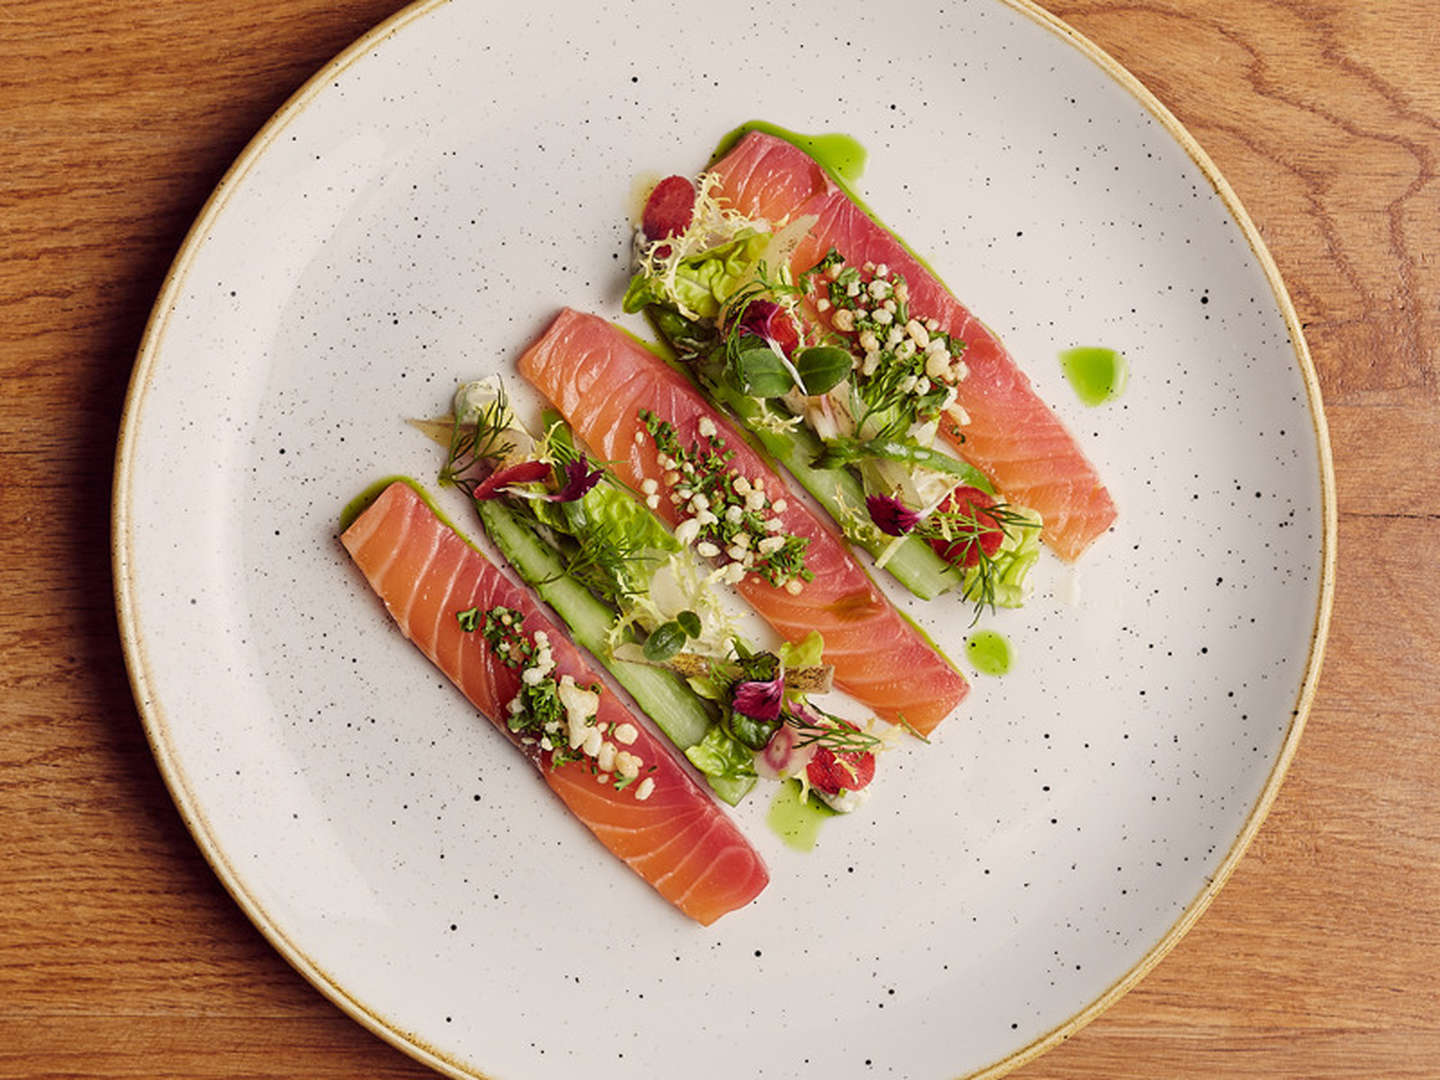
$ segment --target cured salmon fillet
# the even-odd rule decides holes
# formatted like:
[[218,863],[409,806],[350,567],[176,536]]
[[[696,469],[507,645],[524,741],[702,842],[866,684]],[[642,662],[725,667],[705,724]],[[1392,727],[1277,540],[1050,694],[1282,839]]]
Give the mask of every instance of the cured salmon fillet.
[[602,725],[631,724],[639,734],[626,748],[641,759],[640,777],[654,782],[647,798],[639,799],[639,783],[618,791],[612,782],[598,783],[588,762],[576,761],[551,769],[548,751],[524,743],[500,719],[520,686],[520,672],[502,664],[479,631],[462,631],[455,615],[476,606],[482,612],[500,605],[523,613],[523,632],[533,640],[536,630],[548,633],[557,678],[568,673],[581,687],[601,682],[562,632],[546,618],[530,597],[444,523],[408,484],[395,481],[342,535],[340,539],[402,630],[535,765],[548,785],[597,838],[682,912],[705,925],[752,900],[770,880],[764,862],[731,821],[672,757],[668,749],[608,689],[600,692],[598,718]]
[[[794,595],[751,572],[737,584],[742,595],[784,638],[797,643],[815,629],[825,638],[825,661],[834,665],[835,682],[888,722],[904,721],[926,735],[966,696],[967,682],[890,603],[838,537],[797,498],[788,498],[780,517],[784,533],[808,539],[803,562],[815,578]],[[521,358],[518,370],[555,405],[598,458],[607,462],[620,478],[638,491],[647,479],[666,490],[654,440],[646,437],[640,411],[648,410],[672,426],[682,446],[698,442],[702,422],[708,421],[734,455],[729,464],[732,475],[762,479],[767,492],[787,492],[784,484],[755,451],[707,402],[690,382],[621,329],[596,316],[565,309]],[[674,527],[683,517],[668,498],[659,498],[655,510]]]
[[741,213],[776,224],[813,214],[817,220],[795,250],[790,267],[797,273],[815,265],[833,246],[850,265],[883,264],[904,276],[909,289],[909,307],[921,320],[932,316],[945,332],[965,341],[969,375],[958,384],[958,401],[971,418],[966,427],[943,423],[940,431],[961,456],[987,474],[1009,501],[1037,510],[1044,518],[1043,538],[1062,558],[1073,560],[1116,519],[1114,503],[1095,470],[1066,429],[1033,390],[998,338],[951,294],[939,279],[916,259],[895,235],[868,216],[812,157],[785,140],[759,131],[748,133],[709,170],[719,177],[718,195]]

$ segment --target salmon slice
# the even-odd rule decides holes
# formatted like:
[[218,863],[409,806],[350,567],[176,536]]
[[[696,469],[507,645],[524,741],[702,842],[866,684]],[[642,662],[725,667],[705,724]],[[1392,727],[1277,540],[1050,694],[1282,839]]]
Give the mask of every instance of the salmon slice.
[[969,375],[958,384],[958,402],[970,416],[970,423],[962,428],[946,421],[940,431],[958,454],[987,474],[1009,501],[1038,510],[1044,520],[1043,538],[1062,558],[1073,560],[1116,519],[1115,504],[1093,467],[1063,425],[1038,396],[997,337],[966,309],[899,239],[860,208],[811,157],[787,141],[761,132],[749,132],[711,169],[721,179],[717,194],[746,216],[778,223],[813,214],[817,220],[795,251],[790,267],[797,273],[816,264],[833,246],[850,265],[884,264],[903,275],[909,288],[909,307],[922,321],[933,316],[943,331],[965,341]]
[[[770,880],[762,859],[725,814],[672,757],[667,747],[608,690],[601,690],[598,721],[610,731],[628,722],[638,735],[625,749],[641,758],[640,780],[623,790],[597,780],[589,763],[576,761],[552,769],[549,752],[525,743],[500,720],[520,686],[519,672],[502,664],[479,631],[462,631],[455,615],[476,606],[482,612],[499,605],[523,613],[523,631],[532,641],[536,630],[548,633],[557,678],[568,673],[581,687],[601,682],[576,649],[522,588],[512,583],[443,521],[409,485],[396,481],[343,533],[340,539],[402,630],[535,765],[547,784],[597,838],[683,913],[706,925],[753,899]],[[645,779],[654,782],[647,798],[636,798]]]
[[[653,438],[635,439],[646,431],[639,412],[648,410],[674,427],[682,447],[698,442],[702,421],[709,421],[734,456],[729,463],[732,475],[761,480],[767,492],[787,494],[781,532],[808,539],[803,562],[815,578],[794,595],[751,572],[737,586],[748,602],[786,639],[797,643],[815,629],[824,636],[826,662],[834,665],[835,682],[889,723],[904,721],[926,735],[964,698],[968,688],[964,678],[885,597],[840,539],[794,496],[761,457],[709,404],[688,380],[622,330],[596,316],[565,309],[521,358],[518,369],[558,408],[598,459],[605,460],[620,478],[638,491],[647,479],[666,489]],[[662,496],[655,510],[673,526],[682,518],[679,509]]]

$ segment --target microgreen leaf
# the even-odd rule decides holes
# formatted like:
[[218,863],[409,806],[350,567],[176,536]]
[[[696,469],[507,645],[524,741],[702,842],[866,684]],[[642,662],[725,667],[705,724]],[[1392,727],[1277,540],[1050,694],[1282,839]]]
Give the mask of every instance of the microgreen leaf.
[[852,368],[853,358],[848,350],[833,346],[817,346],[798,350],[792,358],[806,393],[813,396],[825,393],[848,377]]
[[739,389],[749,396],[765,398],[782,396],[794,386],[794,381],[782,362],[772,349],[763,345],[743,349],[736,355],[734,371]]
[[779,719],[766,721],[751,717],[736,711],[730,714],[730,732],[740,742],[752,750],[763,750],[780,725]]
[[678,614],[675,621],[689,637],[698,639],[702,633],[702,625],[699,617],[694,611],[686,610]]
[[678,622],[672,621],[661,624],[653,631],[644,643],[643,649],[644,657],[653,662],[663,662],[672,658],[682,649],[687,635]]

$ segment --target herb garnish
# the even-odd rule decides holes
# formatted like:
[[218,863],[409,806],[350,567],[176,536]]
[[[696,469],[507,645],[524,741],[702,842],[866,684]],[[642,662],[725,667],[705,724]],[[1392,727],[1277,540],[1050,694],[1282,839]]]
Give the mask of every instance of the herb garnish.
[[[812,703],[807,703],[804,709],[791,709],[787,716],[787,723],[797,731],[795,746],[800,747],[814,745],[828,749],[836,753],[873,753],[885,748],[885,738],[857,728],[851,723],[820,708]],[[818,723],[814,718],[805,715],[805,711],[813,711],[831,723]]]
[[1002,538],[1015,537],[1024,529],[1038,530],[1040,526],[1033,517],[1002,502],[983,508],[972,505],[965,509],[950,511],[936,511],[926,523],[940,533],[937,538],[949,542],[942,556],[953,561],[957,551],[967,564],[967,576],[962,588],[962,598],[975,604],[974,624],[987,606],[993,612],[996,607],[996,593],[1004,570],[995,554],[987,550],[982,538],[996,527],[1001,530]]
[[1009,553],[1027,530],[1039,530],[1040,524],[1032,513],[999,501],[985,504],[986,493],[961,487],[924,518],[892,496],[869,496],[866,501],[871,518],[883,531],[897,538],[908,535],[930,541],[942,558],[965,571],[961,597],[976,605],[972,625],[987,607],[994,612],[999,588],[1010,561]]
[[[469,400],[457,400],[454,421],[446,463],[440,470],[439,483],[452,484],[474,499],[476,491],[501,460],[514,449],[513,443],[504,440],[504,436],[510,425],[510,413],[503,386],[497,384],[493,398],[473,405]],[[456,398],[466,397],[463,393]]]
[[[533,639],[523,632],[523,614],[515,609],[498,606],[484,611],[480,632],[499,660],[506,666],[521,673],[520,687],[507,712],[506,725],[509,730],[550,753],[550,768],[558,768],[572,761],[585,760],[582,750],[570,747],[563,735],[567,713],[559,695],[559,685],[552,674],[554,668],[547,635],[538,630]],[[459,615],[473,615],[476,608]]]
[[[512,436],[529,437],[516,427],[501,383],[469,384],[458,394],[447,460],[440,473],[440,483],[455,485],[473,499],[503,498],[510,511],[547,539],[562,557],[563,569],[554,577],[572,577],[600,598],[615,602],[644,591],[642,583],[661,555],[622,530],[588,527],[586,494],[603,481],[620,486],[611,472],[594,464],[575,447],[563,422],[555,421],[529,451],[534,456],[515,464],[502,464],[516,449]],[[551,484],[559,490],[541,492],[533,489],[536,484]]]
[[690,517],[676,532],[681,537],[689,520],[697,523],[691,536],[699,540],[696,550],[758,574],[777,587],[792,587],[815,576],[803,562],[809,539],[783,533],[783,524],[777,514],[783,510],[783,498],[772,502],[765,490],[732,468],[734,453],[717,434],[702,435],[688,447],[682,445],[672,424],[643,409],[638,413],[646,430],[654,440],[671,488],[671,502]]

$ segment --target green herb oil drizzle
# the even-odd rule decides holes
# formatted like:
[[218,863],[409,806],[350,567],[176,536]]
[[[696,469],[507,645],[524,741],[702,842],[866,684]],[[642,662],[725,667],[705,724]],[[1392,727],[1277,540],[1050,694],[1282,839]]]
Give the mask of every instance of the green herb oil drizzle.
[[982,630],[971,634],[966,642],[967,654],[976,670],[983,674],[997,676],[1006,674],[1010,669],[1012,657],[1010,645],[1004,636],[993,630]]
[[1128,365],[1123,354],[1111,349],[1096,347],[1077,347],[1059,353],[1062,369],[1079,399],[1088,406],[1097,406],[1117,396],[1123,391],[1128,380]]
[[773,799],[766,822],[788,847],[803,852],[813,851],[821,825],[836,813],[813,796],[802,799],[799,781],[792,780],[780,784]]

